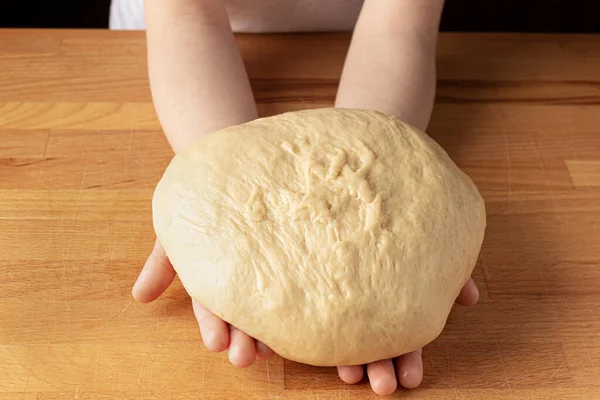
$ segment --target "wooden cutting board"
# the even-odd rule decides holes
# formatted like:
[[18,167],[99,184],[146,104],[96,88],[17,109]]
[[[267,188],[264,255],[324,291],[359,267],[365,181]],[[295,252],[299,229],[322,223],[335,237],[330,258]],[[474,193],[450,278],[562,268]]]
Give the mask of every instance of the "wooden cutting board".
[[[334,369],[313,368],[276,358],[242,371],[229,365],[225,355],[205,352],[185,291],[177,281],[162,298],[147,306],[133,303],[129,290],[153,244],[150,202],[152,190],[172,155],[153,111],[148,85],[143,34],[96,31],[46,31],[0,30],[0,399],[326,399],[375,398],[366,383],[350,386],[340,383]],[[425,349],[425,379],[421,390],[396,392],[398,399],[600,399],[600,37],[584,36],[443,34],[440,41],[438,100],[429,132],[478,184],[487,202],[489,229],[474,276],[483,296],[477,307],[455,309],[442,336]],[[262,115],[272,115],[283,111],[331,105],[349,40],[347,35],[276,36],[238,36]]]

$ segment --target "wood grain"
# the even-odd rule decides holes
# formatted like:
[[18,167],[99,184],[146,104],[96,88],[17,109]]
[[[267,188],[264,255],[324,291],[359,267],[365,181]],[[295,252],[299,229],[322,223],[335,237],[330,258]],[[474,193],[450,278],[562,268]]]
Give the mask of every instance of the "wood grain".
[[[131,300],[130,288],[153,243],[150,209],[152,190],[171,157],[152,106],[148,87],[143,34],[96,31],[58,31],[0,30],[0,361],[0,399],[272,399],[323,399],[376,398],[365,383],[352,387],[341,383],[333,369],[314,368],[276,358],[243,371],[231,367],[224,355],[205,352],[186,295],[178,281],[155,303],[141,306]],[[600,105],[600,36],[443,34],[440,41],[438,98],[430,133],[473,178],[487,200],[489,229],[474,276],[482,292],[482,302],[473,308],[455,308],[442,335],[425,350],[425,379],[421,390],[397,392],[398,399],[600,399]],[[331,105],[349,40],[347,35],[308,35],[238,36],[238,40],[262,114]]]

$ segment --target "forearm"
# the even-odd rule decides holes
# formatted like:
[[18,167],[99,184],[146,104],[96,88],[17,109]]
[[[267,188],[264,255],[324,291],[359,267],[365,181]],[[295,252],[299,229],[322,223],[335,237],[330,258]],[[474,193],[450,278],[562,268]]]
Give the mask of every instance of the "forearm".
[[153,101],[161,124],[174,151],[178,152],[203,135],[229,126],[246,122],[257,117],[256,107],[247,75],[232,32],[224,6],[218,0],[145,0],[149,77]]
[[436,79],[435,57],[440,16],[444,0],[366,0],[355,30],[344,68],[336,101],[336,107],[374,109],[394,115],[422,130],[426,130],[431,114],[435,95]]

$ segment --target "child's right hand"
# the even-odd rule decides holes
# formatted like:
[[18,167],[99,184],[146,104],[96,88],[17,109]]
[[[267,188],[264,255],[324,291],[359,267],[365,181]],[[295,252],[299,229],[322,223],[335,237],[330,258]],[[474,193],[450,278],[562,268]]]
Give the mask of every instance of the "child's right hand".
[[[209,351],[220,352],[227,350],[230,362],[237,367],[247,367],[253,364],[255,360],[265,360],[271,357],[274,353],[269,347],[251,337],[217,317],[204,307],[192,300],[194,313],[198,321],[202,340]],[[156,299],[166,290],[173,280],[176,273],[167,256],[164,249],[157,239],[155,245],[134,286],[132,292],[134,299],[142,303],[147,303]]]

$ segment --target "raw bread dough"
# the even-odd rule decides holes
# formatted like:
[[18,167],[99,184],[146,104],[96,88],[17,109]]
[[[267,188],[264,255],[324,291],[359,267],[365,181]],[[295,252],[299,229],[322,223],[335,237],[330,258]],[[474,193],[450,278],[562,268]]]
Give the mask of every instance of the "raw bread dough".
[[472,272],[482,243],[486,223],[484,203],[475,185],[430,137],[393,117],[368,110],[319,109],[289,113],[262,119],[207,135],[174,158],[156,188],[153,200],[153,216],[156,233],[188,293],[216,315],[271,347],[277,354],[294,361],[320,366],[361,364],[398,356],[426,345],[441,333],[458,293]]

